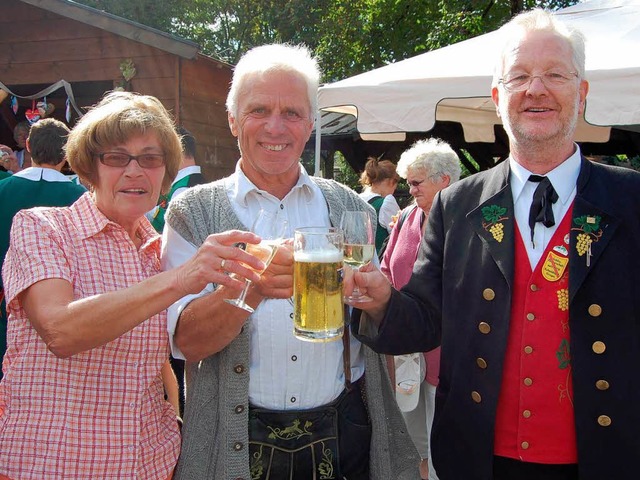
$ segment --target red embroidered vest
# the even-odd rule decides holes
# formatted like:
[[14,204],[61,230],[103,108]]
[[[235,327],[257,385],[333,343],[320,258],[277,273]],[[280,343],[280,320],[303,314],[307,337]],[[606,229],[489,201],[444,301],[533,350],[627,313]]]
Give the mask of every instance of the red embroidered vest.
[[527,462],[551,464],[577,463],[577,453],[569,345],[568,285],[569,235],[572,208],[571,207],[556,231],[534,271],[532,273],[524,242],[516,226],[515,230],[515,271],[510,326],[495,424],[494,451],[496,455],[512,458]]

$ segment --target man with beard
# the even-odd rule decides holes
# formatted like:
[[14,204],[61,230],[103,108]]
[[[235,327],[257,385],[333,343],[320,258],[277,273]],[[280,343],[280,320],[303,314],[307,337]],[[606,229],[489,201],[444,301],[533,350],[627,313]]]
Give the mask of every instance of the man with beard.
[[503,164],[459,182],[440,192],[433,203],[423,242],[410,282],[400,291],[393,290],[382,274],[371,265],[344,282],[347,294],[354,283],[374,300],[353,313],[360,340],[381,352],[391,354],[429,350],[441,344],[442,354],[432,441],[433,462],[441,480],[587,480],[636,478],[635,458],[640,454],[639,427],[640,380],[634,369],[640,362],[640,256],[636,254],[640,237],[640,175],[632,171],[592,163],[583,158],[573,139],[579,114],[583,114],[588,88],[585,73],[584,38],[560,23],[548,12],[536,10],[518,16],[503,29],[507,39],[494,75],[492,96],[510,141],[510,157]]

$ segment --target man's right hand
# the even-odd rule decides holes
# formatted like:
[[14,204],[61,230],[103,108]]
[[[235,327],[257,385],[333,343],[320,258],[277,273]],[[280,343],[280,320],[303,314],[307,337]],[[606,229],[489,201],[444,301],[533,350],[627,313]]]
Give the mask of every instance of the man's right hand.
[[344,300],[350,305],[367,313],[368,317],[378,325],[381,323],[391,296],[392,286],[384,274],[372,263],[369,263],[358,270],[345,268],[345,273],[343,287],[343,293],[345,298],[350,296],[356,284],[362,295],[371,297],[372,301],[362,302],[352,302]]

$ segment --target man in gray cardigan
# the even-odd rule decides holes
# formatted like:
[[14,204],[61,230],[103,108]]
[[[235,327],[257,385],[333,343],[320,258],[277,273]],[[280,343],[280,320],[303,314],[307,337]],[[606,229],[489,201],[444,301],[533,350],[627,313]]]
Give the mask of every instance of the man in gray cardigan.
[[[281,246],[261,281],[252,283],[246,300],[256,311],[250,314],[223,301],[238,296],[238,291],[213,285],[199,295],[184,298],[169,310],[169,330],[174,355],[187,359],[186,398],[182,451],[174,479],[269,479],[284,478],[258,453],[250,454],[250,440],[256,440],[248,425],[258,408],[280,417],[292,412],[318,411],[348,397],[349,407],[338,411],[338,432],[349,440],[340,442],[337,455],[316,466],[312,459],[300,455],[285,465],[295,479],[321,478],[376,479],[417,479],[418,456],[404,426],[381,358],[352,337],[348,342],[312,343],[300,341],[293,336],[293,309],[291,304],[293,263],[291,250]],[[272,44],[249,51],[236,66],[227,104],[230,129],[238,139],[241,156],[233,175],[210,184],[194,187],[170,204],[166,219],[163,263],[167,269],[183,263],[210,234],[233,229],[246,230],[259,210],[273,211],[287,220],[289,238],[297,227],[338,225],[343,210],[373,211],[355,192],[333,181],[308,176],[298,160],[313,128],[319,72],[317,63],[305,48]],[[349,389],[349,375],[354,387]]]

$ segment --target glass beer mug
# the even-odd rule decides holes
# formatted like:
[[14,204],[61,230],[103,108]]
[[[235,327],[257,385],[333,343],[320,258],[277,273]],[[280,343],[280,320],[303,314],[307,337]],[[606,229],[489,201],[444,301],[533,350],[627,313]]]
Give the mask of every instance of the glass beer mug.
[[308,227],[295,230],[294,239],[294,335],[301,340],[316,342],[327,342],[342,338],[344,327],[344,316],[342,287],[343,281],[343,236],[340,229],[332,227]]

